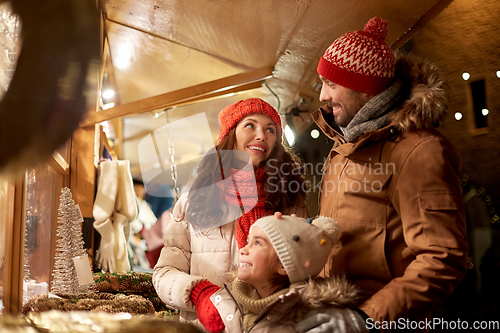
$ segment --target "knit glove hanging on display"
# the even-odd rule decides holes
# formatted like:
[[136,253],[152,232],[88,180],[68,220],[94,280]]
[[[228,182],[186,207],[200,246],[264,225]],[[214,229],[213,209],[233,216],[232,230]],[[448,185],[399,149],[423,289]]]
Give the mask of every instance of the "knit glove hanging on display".
[[132,221],[136,219],[138,211],[137,204],[136,195],[134,189],[132,177],[130,171],[130,162],[127,160],[120,160],[122,161],[117,161],[118,165],[118,188],[116,201],[115,208],[119,213],[127,217],[128,221]]
[[126,160],[117,161],[117,167],[118,175],[117,179],[118,187],[115,205],[115,218],[113,223],[115,234],[115,238],[116,272],[123,273],[130,271],[130,263],[128,259],[128,249],[127,244],[130,233],[130,222],[136,219],[138,210],[137,207],[136,195],[134,190],[132,177],[130,173],[130,162]]
[[114,211],[118,188],[118,163],[115,161],[102,161],[98,168],[98,177],[97,182],[98,186],[96,196],[93,207],[93,216],[96,221],[102,222],[111,216]]
[[111,272],[115,272],[116,268],[115,255],[115,237],[113,225],[109,218],[102,222],[100,221],[95,221],[93,224],[95,229],[98,231],[101,236],[101,240],[99,248],[96,252],[96,261],[100,264],[102,269]]
[[113,223],[115,238],[115,261],[116,265],[115,269],[117,273],[125,273],[131,270],[130,265],[128,258],[127,247],[127,239],[125,235],[124,229],[124,225],[129,223],[127,217],[119,213],[115,213],[115,218]]
[[218,311],[215,307],[210,298],[210,297],[221,288],[213,284],[206,280],[204,280],[195,286],[190,296],[190,300],[195,304],[196,310],[197,315],[200,322],[205,328],[207,330],[212,333],[217,333],[223,331],[225,328],[225,326],[220,315]]
[[95,200],[93,208],[94,226],[101,236],[101,242],[99,248],[96,253],[96,261],[100,264],[101,268],[112,273],[116,270],[115,253],[115,237],[113,225],[111,220],[111,216],[114,210],[118,187],[118,163],[115,161],[104,161],[100,163],[98,170],[98,186]]

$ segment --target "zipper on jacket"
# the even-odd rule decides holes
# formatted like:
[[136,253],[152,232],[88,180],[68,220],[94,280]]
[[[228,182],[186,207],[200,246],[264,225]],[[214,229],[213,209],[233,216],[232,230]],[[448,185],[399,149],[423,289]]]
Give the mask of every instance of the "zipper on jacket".
[[242,315],[243,318],[244,313],[242,308],[241,308],[239,304],[234,297],[229,289],[225,283],[223,285],[226,290],[235,303],[237,307]]
[[[245,315],[245,314],[239,303],[238,303],[225,283],[223,285],[226,290],[235,303],[239,311],[240,310],[242,321]],[[253,324],[247,331],[243,331],[243,333],[247,333],[251,331],[255,326],[257,324],[258,320],[256,320]]]

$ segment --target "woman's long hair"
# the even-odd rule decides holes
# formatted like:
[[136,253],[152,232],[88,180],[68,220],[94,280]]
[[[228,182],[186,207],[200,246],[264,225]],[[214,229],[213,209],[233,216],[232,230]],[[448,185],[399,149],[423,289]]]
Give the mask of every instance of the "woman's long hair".
[[[218,225],[225,212],[223,200],[218,200],[220,196],[220,189],[215,184],[223,179],[229,177],[227,167],[223,168],[222,165],[236,167],[241,166],[241,161],[235,157],[235,154],[224,152],[235,150],[236,144],[236,127],[233,127],[225,138],[215,147],[215,151],[210,152],[202,159],[197,168],[196,175],[191,184],[187,199],[187,203],[184,215],[188,222],[195,222],[199,227],[202,223],[204,231]],[[299,157],[277,140],[275,146],[266,160],[261,162],[258,167],[262,167],[267,174],[267,178],[264,183],[265,201],[265,208],[272,212],[279,211],[283,212],[296,206],[301,206],[305,209],[305,199],[307,191],[305,177],[306,171],[303,163]]]

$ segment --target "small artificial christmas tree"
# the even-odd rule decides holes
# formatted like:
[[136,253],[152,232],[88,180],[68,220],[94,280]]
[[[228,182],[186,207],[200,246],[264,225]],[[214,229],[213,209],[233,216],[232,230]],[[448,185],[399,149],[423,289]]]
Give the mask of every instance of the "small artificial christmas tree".
[[58,218],[57,235],[59,238],[56,243],[55,265],[52,273],[53,279],[51,290],[52,293],[66,293],[89,292],[89,285],[80,286],[73,258],[86,255],[81,229],[81,214],[78,207],[72,198],[71,192],[69,188],[65,187],[61,189],[60,203],[58,214]]

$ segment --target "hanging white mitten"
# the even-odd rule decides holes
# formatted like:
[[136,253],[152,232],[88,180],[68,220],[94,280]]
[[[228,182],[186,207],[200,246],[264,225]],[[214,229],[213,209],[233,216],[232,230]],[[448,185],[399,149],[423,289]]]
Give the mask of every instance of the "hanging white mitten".
[[[136,196],[134,189],[132,177],[130,171],[130,163],[127,159],[122,161],[118,161],[118,189],[116,201],[115,206],[116,211],[123,215],[127,217],[128,222],[135,220],[138,212]],[[125,234],[127,237],[130,235],[130,231],[128,223],[124,224],[125,230]]]
[[115,234],[113,226],[111,219],[109,218],[103,221],[96,221],[93,223],[94,227],[99,233],[101,236],[101,240],[99,248],[96,252],[96,260],[100,265],[102,270],[110,272],[116,272],[115,249]]
[[127,241],[128,239],[125,234],[124,227],[129,224],[127,217],[119,213],[115,213],[115,219],[113,223],[114,228],[115,240],[115,253],[116,273],[125,273],[130,271],[130,264],[128,259],[127,248]]
[[115,161],[104,161],[100,163],[98,170],[98,186],[95,200],[93,208],[93,216],[96,221],[103,222],[110,217],[113,212],[117,195],[118,187],[118,163]]

